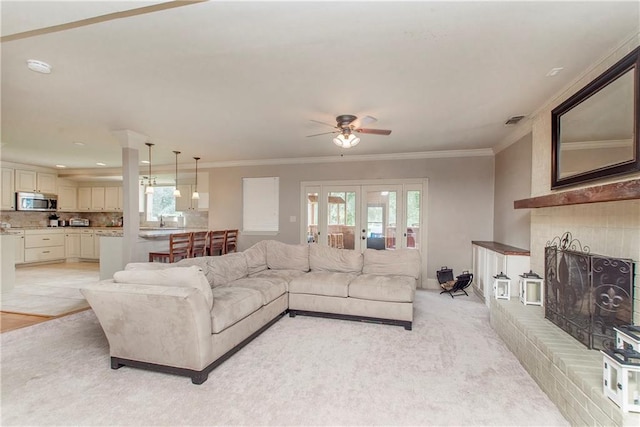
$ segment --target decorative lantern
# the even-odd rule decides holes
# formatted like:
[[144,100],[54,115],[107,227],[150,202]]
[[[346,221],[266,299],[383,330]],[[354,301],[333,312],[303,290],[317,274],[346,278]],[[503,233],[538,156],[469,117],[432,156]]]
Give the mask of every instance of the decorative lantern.
[[632,325],[626,325],[624,326],[619,326],[613,328],[616,333],[616,348],[621,349],[630,350],[628,349],[635,350],[636,352],[640,352],[640,327]]
[[622,409],[623,412],[640,412],[640,353],[630,349],[616,349],[610,350],[600,350],[603,355],[603,393]]
[[519,286],[520,301],[525,305],[536,305],[540,306],[543,305],[544,295],[544,285],[543,287],[544,279],[537,274],[531,271],[520,275]]
[[512,280],[501,271],[499,275],[493,276],[494,280],[494,294],[496,299],[503,299],[510,300],[510,280]]

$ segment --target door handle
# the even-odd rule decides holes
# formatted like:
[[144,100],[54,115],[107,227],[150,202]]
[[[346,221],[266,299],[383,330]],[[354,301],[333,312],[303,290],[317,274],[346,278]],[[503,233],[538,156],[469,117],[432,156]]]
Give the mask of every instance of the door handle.
[[366,236],[362,236],[362,240],[366,240]]
[[366,229],[362,229],[362,233],[366,233]]

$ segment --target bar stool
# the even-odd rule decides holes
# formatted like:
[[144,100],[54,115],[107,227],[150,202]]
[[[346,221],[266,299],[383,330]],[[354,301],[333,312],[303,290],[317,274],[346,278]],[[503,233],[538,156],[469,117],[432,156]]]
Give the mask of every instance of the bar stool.
[[149,252],[149,262],[153,262],[157,259],[161,262],[167,262],[172,263],[184,258],[189,258],[192,242],[192,233],[178,233],[170,235],[169,244],[169,252]]
[[192,232],[192,237],[191,248],[190,252],[189,257],[206,256],[207,248],[207,243],[208,231],[202,231],[198,232]]
[[226,230],[226,235],[224,251],[225,254],[232,252],[236,252],[237,250],[237,239],[239,230],[235,229],[236,230]]
[[225,230],[217,230],[213,231],[210,231],[208,237],[207,249],[207,253],[209,256],[220,255],[224,253],[227,231]]

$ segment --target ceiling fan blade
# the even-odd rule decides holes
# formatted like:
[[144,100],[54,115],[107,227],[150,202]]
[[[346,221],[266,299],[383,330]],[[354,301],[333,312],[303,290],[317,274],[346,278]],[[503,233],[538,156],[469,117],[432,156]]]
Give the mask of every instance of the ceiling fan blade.
[[317,134],[308,135],[305,137],[311,137],[318,136],[322,135],[331,134],[339,133],[339,131],[332,131],[330,132],[319,133]]
[[329,126],[333,128],[337,128],[336,127],[334,124],[330,124],[323,122],[311,119],[310,120],[310,121],[321,124]]
[[359,128],[355,129],[355,131],[360,133],[369,134],[383,135],[387,135],[391,134],[392,130],[376,129]]

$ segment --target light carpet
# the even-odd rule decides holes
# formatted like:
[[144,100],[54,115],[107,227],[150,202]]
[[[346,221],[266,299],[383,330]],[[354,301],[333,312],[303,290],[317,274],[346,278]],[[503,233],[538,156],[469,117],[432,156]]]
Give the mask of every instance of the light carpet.
[[1,335],[2,425],[520,425],[569,425],[558,410],[530,377],[489,325],[488,309],[473,296],[453,299],[436,291],[417,291],[413,332],[393,326],[299,316],[295,318],[285,317],[212,372],[202,386],[193,385],[188,378],[124,367],[118,370],[110,370],[107,341],[92,310],[86,311]]

